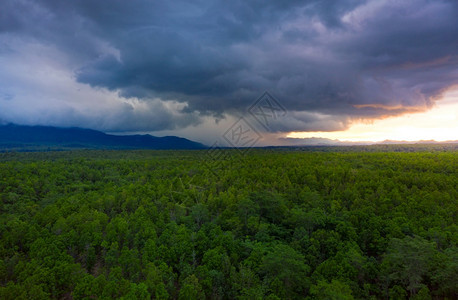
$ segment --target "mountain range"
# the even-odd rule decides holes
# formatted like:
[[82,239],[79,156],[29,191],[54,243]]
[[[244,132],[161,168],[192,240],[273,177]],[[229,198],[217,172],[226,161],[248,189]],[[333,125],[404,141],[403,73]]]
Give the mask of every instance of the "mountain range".
[[48,149],[53,150],[76,149],[179,149],[201,149],[208,148],[204,145],[184,138],[173,136],[157,137],[146,134],[144,135],[117,135],[107,134],[96,130],[79,128],[75,127],[70,128],[66,128],[46,126],[28,126],[12,124],[0,125],[0,151],[17,150],[21,151],[28,150],[44,150]]

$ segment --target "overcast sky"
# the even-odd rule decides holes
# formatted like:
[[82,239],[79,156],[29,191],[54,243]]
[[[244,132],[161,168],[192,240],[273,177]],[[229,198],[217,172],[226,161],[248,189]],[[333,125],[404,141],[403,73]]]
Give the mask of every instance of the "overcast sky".
[[222,135],[239,117],[246,116],[247,122],[256,123],[247,110],[267,90],[285,110],[266,127],[252,124],[262,135],[281,137],[292,131],[328,131],[345,130],[353,120],[375,120],[392,116],[429,110],[447,89],[458,83],[458,1],[412,1],[249,1],[245,0],[151,1],[50,1],[2,0],[0,8],[0,122],[5,123],[76,126],[117,133],[142,132],[176,134],[208,143]]

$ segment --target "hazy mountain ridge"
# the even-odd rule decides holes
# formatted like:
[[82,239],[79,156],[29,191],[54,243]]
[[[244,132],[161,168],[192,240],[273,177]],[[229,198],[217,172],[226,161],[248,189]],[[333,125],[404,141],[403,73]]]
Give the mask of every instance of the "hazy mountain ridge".
[[371,141],[342,141],[337,139],[333,139],[313,137],[314,138],[280,138],[279,140],[283,142],[285,145],[294,146],[351,146],[356,146],[379,145],[388,145],[411,144],[441,144],[458,143],[458,140],[443,141],[439,142],[434,140],[405,141],[403,140],[386,140],[377,142]]
[[205,145],[184,138],[173,136],[157,137],[149,135],[123,135],[125,136],[107,134],[96,130],[79,128],[76,127],[66,128],[46,126],[29,126],[10,124],[5,125],[0,125],[0,150],[36,150],[49,148],[54,149],[82,148],[87,149],[99,149],[103,148],[116,149],[205,149]]

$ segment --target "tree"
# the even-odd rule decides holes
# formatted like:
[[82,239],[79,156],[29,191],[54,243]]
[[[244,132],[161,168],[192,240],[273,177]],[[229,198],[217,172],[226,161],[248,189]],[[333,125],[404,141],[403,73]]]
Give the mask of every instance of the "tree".
[[201,286],[198,281],[197,277],[194,275],[189,275],[184,281],[180,290],[178,299],[183,300],[194,300],[203,299],[204,297]]
[[290,297],[304,295],[309,285],[307,278],[311,268],[304,263],[305,259],[303,255],[299,253],[289,246],[282,244],[276,244],[272,248],[262,260],[261,273],[263,273],[272,284],[278,286],[279,282],[284,288],[285,296]]
[[325,281],[321,280],[315,285],[310,288],[311,299],[335,300],[350,300],[354,299],[352,295],[351,290],[349,286],[335,279],[330,282]]
[[431,265],[434,261],[434,256],[436,251],[434,242],[430,242],[418,236],[412,237],[408,236],[403,239],[392,239],[383,263],[386,271],[390,280],[396,283],[399,283],[407,289],[411,295],[415,295],[419,290],[421,288],[426,276],[430,276]]

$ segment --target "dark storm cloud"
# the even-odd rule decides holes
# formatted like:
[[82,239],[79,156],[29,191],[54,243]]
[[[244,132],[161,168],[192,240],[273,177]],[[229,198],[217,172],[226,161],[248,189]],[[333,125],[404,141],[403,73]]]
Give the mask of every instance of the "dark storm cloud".
[[237,1],[118,1],[6,1],[0,13],[0,33],[32,38],[42,43],[53,45],[68,55],[68,64],[79,82],[120,92],[122,96],[147,100],[158,97],[164,100],[171,99],[188,103],[181,111],[182,115],[195,114],[220,116],[225,113],[244,112],[264,90],[270,90],[289,111],[288,116],[272,128],[279,131],[304,130],[340,130],[345,128],[351,119],[376,118],[423,110],[433,106],[433,99],[450,86],[458,83],[458,6],[455,1]]

